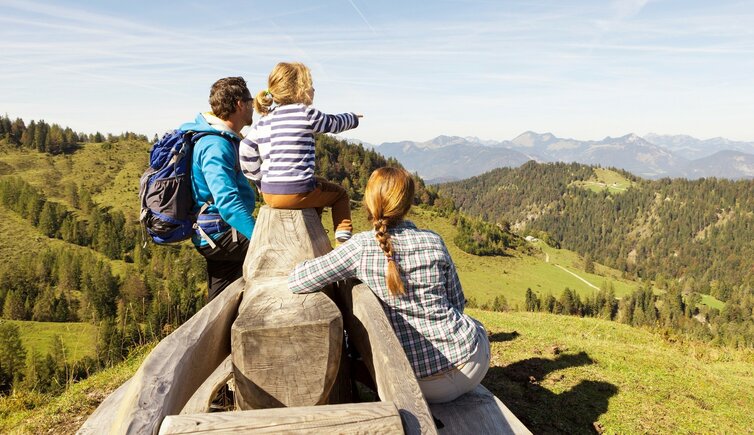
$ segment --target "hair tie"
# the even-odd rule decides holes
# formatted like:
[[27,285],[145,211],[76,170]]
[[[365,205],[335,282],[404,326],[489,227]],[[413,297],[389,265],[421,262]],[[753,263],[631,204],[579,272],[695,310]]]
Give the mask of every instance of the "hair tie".
[[269,96],[272,97],[272,95],[270,91],[268,90],[270,89],[266,89],[264,92],[265,94],[265,96]]

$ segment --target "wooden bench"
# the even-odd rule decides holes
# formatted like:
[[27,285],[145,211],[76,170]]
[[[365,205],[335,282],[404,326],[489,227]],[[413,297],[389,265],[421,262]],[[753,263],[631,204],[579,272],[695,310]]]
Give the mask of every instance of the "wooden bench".
[[[287,291],[286,277],[296,262],[327,253],[331,247],[315,210],[280,210],[262,207],[244,267],[244,278],[238,280],[155,347],[134,376],[104,400],[77,433],[84,434],[115,433],[215,433],[233,431],[248,433],[366,433],[384,433],[437,434],[433,416],[443,424],[439,434],[530,433],[508,409],[482,386],[450,403],[430,406],[425,401],[407,358],[377,298],[367,286],[353,282],[343,282],[320,293],[295,295]],[[381,401],[361,404],[331,404],[349,397],[351,382],[342,348],[343,328],[362,357]],[[232,377],[235,381],[236,408],[243,411],[207,413],[214,395]]]

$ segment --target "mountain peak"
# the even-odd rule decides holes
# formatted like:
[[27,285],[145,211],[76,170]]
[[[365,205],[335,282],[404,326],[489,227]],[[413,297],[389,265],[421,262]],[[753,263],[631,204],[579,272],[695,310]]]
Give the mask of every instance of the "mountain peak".
[[458,136],[454,136],[440,135],[428,141],[424,142],[418,145],[427,148],[439,148],[453,145],[464,144],[473,144],[468,139]]
[[516,137],[511,142],[516,145],[522,147],[533,147],[546,145],[559,140],[559,139],[549,132],[542,134],[537,133],[532,131],[525,131],[525,132]]

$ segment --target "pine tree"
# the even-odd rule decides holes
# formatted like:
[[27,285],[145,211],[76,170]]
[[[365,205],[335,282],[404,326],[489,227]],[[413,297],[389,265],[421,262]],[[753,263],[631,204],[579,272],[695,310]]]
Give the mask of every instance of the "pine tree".
[[594,262],[592,256],[592,255],[587,253],[584,258],[584,271],[587,273],[595,273],[595,269]]
[[540,311],[541,303],[539,297],[530,289],[532,288],[527,288],[526,293],[525,300],[526,310],[532,312]]
[[61,222],[61,217],[59,214],[58,205],[47,200],[42,207],[39,216],[38,227],[43,233],[49,237],[57,237]]
[[25,366],[26,351],[22,344],[18,326],[7,322],[0,322],[0,393],[6,393],[11,389],[12,385],[22,379]]
[[9,290],[6,295],[3,308],[2,317],[6,319],[15,320],[24,320],[26,315],[24,307],[24,302],[20,295],[14,290]]

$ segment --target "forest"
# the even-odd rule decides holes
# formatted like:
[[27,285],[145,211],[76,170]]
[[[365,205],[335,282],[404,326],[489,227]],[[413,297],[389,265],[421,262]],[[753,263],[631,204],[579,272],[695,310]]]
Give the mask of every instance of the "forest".
[[[563,247],[577,252],[589,263],[595,261],[621,271],[626,277],[646,284],[629,299],[621,300],[622,307],[609,318],[633,325],[649,325],[663,327],[699,338],[739,347],[754,347],[754,180],[701,179],[697,180],[678,179],[642,180],[624,171],[614,169],[634,184],[624,192],[612,193],[607,190],[596,192],[580,187],[578,183],[592,179],[593,167],[572,163],[554,163],[540,164],[532,161],[518,168],[501,168],[473,178],[439,186],[439,195],[452,201],[459,212],[515,228],[522,235],[533,235],[556,247]],[[579,306],[582,301],[565,296],[542,295],[539,300],[527,305],[527,310],[593,316],[600,307]],[[708,294],[726,303],[722,310],[697,305],[700,294]],[[652,286],[658,289],[658,295],[646,290]],[[640,310],[632,304],[642,300]]]
[[517,228],[521,233],[536,232],[584,256],[589,255],[601,263],[624,272],[628,277],[665,283],[676,279],[685,289],[712,295],[725,302],[733,290],[741,286],[751,288],[754,283],[754,180],[734,181],[716,178],[695,180],[677,179],[643,180],[621,171],[624,176],[633,180],[635,185],[622,193],[595,192],[575,186],[573,182],[588,180],[593,174],[590,166],[563,163],[541,164],[530,162],[516,169],[502,168],[474,178],[440,186],[439,193],[453,200],[460,211],[490,222],[497,222]]

